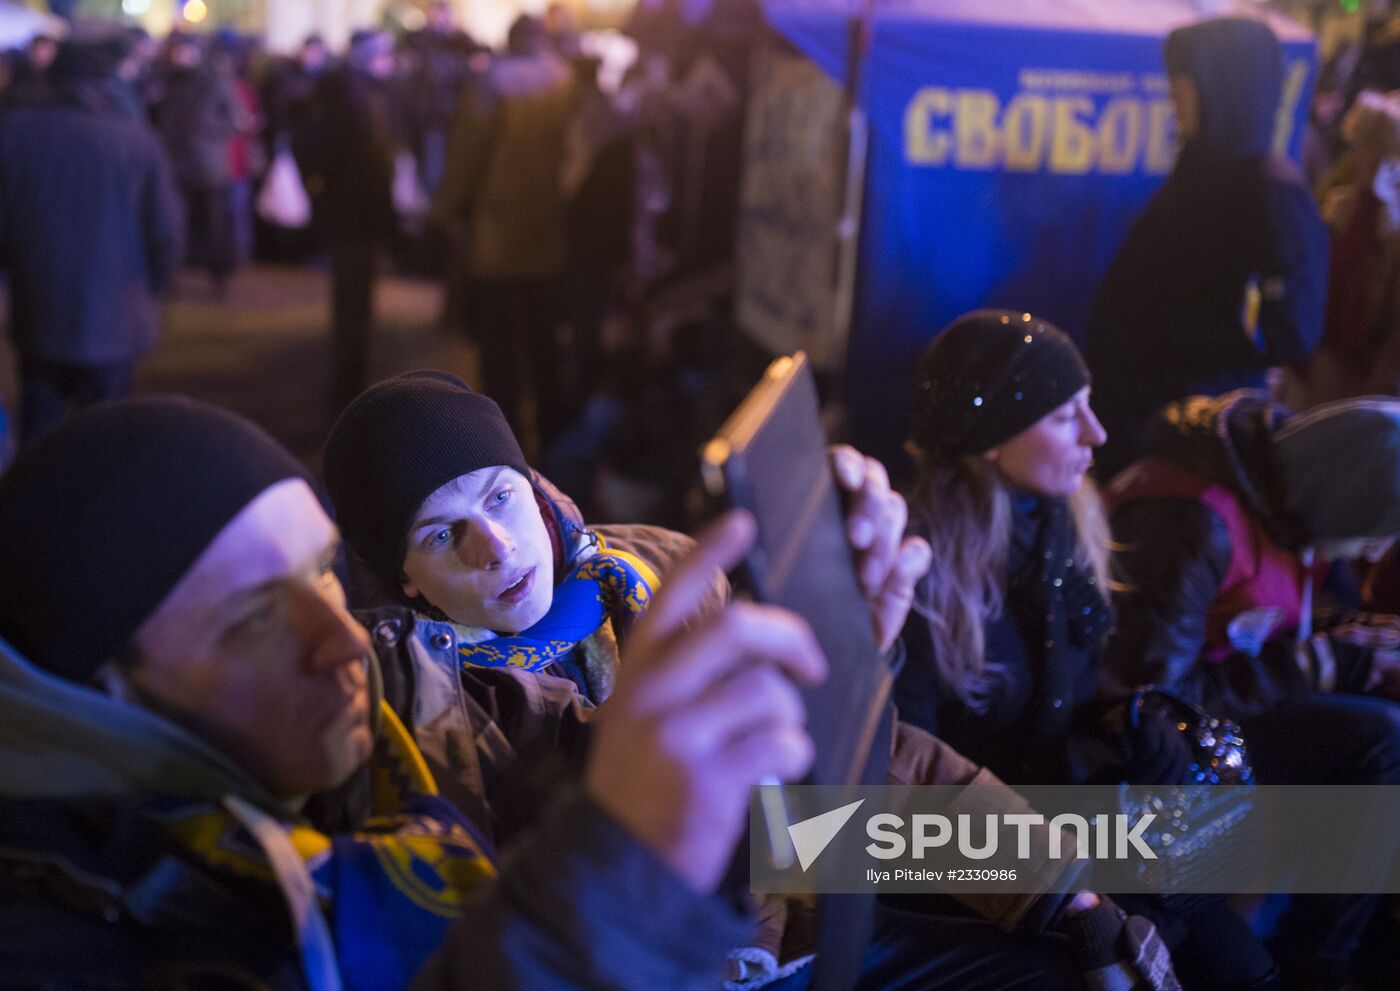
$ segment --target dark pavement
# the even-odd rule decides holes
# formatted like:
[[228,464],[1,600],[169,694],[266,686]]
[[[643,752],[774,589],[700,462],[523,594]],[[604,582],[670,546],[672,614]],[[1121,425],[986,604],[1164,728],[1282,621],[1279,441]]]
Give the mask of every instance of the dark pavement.
[[[329,335],[329,275],[307,268],[254,265],[231,278],[225,298],[214,299],[202,274],[183,272],[166,311],[166,330],[159,347],[137,367],[137,392],[180,392],[229,407],[257,421],[313,467],[318,467],[319,449],[336,412],[328,401]],[[436,327],[442,296],[442,288],[431,282],[384,276],[376,287],[373,379],[418,367],[437,367],[456,373],[475,385],[477,369],[474,347],[442,335]],[[12,413],[17,395],[13,355],[7,339],[0,346],[0,391]]]

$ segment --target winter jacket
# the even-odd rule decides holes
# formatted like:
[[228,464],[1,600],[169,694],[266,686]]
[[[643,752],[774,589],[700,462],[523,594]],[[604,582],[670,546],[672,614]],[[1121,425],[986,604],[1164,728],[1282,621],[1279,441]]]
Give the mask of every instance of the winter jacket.
[[[178,988],[220,986],[298,989],[310,986],[300,966],[287,899],[276,883],[225,874],[185,856],[171,841],[155,807],[160,797],[219,801],[234,795],[286,824],[297,818],[215,751],[158,715],[40,672],[3,648],[0,658],[0,984],[76,988]],[[715,986],[726,950],[744,941],[749,916],[720,896],[698,896],[573,786],[553,791],[543,812],[514,834],[495,878],[484,881],[415,983],[418,988],[695,988]],[[484,763],[503,769],[514,761],[487,707],[509,719],[511,691],[490,677],[462,679],[486,705],[469,705],[462,714]],[[355,780],[336,796],[314,799],[307,809],[322,830],[334,827],[326,817],[354,817]],[[386,696],[402,707],[413,688],[395,679],[394,644],[380,632],[375,641],[384,659]]]
[[1097,697],[1101,642],[1110,622],[1108,607],[1094,580],[1074,566],[1075,531],[1066,502],[1019,496],[1013,501],[1013,535],[1007,563],[1008,582],[1003,610],[984,624],[987,680],[978,712],[940,677],[927,619],[912,610],[901,634],[906,658],[895,685],[895,700],[901,719],[936,735],[961,753],[1013,784],[1065,783],[1071,778],[1065,746],[1078,714]]
[[158,109],[158,120],[176,177],[181,186],[202,190],[219,189],[230,182],[228,144],[238,133],[238,99],[232,78],[211,69],[174,69],[166,81],[165,97]]
[[475,279],[530,280],[554,278],[564,274],[568,251],[566,207],[561,180],[567,126],[577,100],[575,81],[568,65],[551,51],[532,55],[513,55],[500,58],[464,92],[450,139],[444,176],[433,206],[434,215],[443,224],[465,223],[467,240],[466,276]]
[[[1167,686],[1204,705],[1211,713],[1240,719],[1283,698],[1311,690],[1296,664],[1292,642],[1303,616],[1306,572],[1299,552],[1308,539],[1295,514],[1288,511],[1272,439],[1290,414],[1261,393],[1241,392],[1218,398],[1196,397],[1168,406],[1147,433],[1148,456],[1119,475],[1105,491],[1114,535],[1117,626],[1107,648],[1106,662],[1113,675],[1128,686],[1149,683]],[[1337,655],[1345,668],[1338,672],[1338,690],[1358,690],[1365,681],[1365,668],[1348,662],[1362,659]],[[1319,565],[1309,576],[1318,588],[1327,569]]]
[[161,323],[158,299],[172,280],[180,254],[182,218],[168,163],[158,138],[147,128],[115,108],[101,88],[72,87],[62,99],[0,109],[0,265],[8,272],[12,337],[21,356],[55,363],[98,365],[129,363],[155,347]]
[[[1281,76],[1278,42],[1249,30],[1233,38],[1235,21],[1215,21],[1184,29],[1175,57],[1199,89],[1202,133],[1185,144],[1175,168],[1132,227],[1099,286],[1088,323],[1085,355],[1094,377],[1094,405],[1110,436],[1097,458],[1103,477],[1110,477],[1138,455],[1141,432],[1155,411],[1169,402],[1193,394],[1217,395],[1235,388],[1260,387],[1267,367],[1303,363],[1316,348],[1324,330],[1329,238],[1312,197],[1294,164],[1269,151]],[[1258,290],[1257,321],[1249,316],[1251,289]]]
[[55,363],[93,365],[129,363],[154,348],[162,321],[157,299],[174,276],[181,243],[181,210],[163,150],[153,132],[113,108],[105,92],[73,87],[58,101],[0,110],[0,262],[10,277],[10,333],[21,356]]
[[300,159],[303,170],[309,175],[308,187],[319,192],[328,234],[333,239],[388,238],[398,229],[392,196],[396,154],[400,143],[395,121],[399,110],[397,96],[389,82],[348,67],[325,74],[320,82],[315,99],[314,121],[308,126],[317,139]]

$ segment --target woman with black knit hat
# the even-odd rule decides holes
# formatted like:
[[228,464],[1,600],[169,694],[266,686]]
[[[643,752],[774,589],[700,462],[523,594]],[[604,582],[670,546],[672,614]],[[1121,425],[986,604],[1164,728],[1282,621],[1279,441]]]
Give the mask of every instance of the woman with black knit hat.
[[1089,404],[1089,374],[1074,344],[1058,329],[1025,313],[985,310],[961,316],[934,340],[921,360],[911,449],[920,470],[910,501],[911,529],[931,542],[934,563],[903,632],[907,658],[895,690],[901,717],[934,733],[1007,780],[1019,783],[1064,782],[1068,774],[1064,744],[1077,709],[1096,698],[1100,644],[1110,624],[1106,577],[1107,529],[1097,491],[1085,475],[1106,435]]
[[[899,718],[929,731],[1011,784],[1066,784],[1113,774],[1144,784],[1174,783],[1189,764],[1174,740],[1135,740],[1128,767],[1088,768],[1074,758],[1073,739],[1089,739],[1097,716],[1102,646],[1112,624],[1107,575],[1108,530],[1098,490],[1086,475],[1107,435],[1090,406],[1090,375],[1078,351],[1065,333],[1028,313],[983,309],[958,318],[929,345],[920,361],[911,448],[919,473],[909,500],[910,531],[927,539],[934,555],[929,575],[919,586],[902,636],[906,659],[895,686]],[[1123,898],[1118,900],[1153,919],[1172,953],[1173,965],[1185,988],[1270,988],[1275,969],[1270,955],[1219,895],[1181,899]]]

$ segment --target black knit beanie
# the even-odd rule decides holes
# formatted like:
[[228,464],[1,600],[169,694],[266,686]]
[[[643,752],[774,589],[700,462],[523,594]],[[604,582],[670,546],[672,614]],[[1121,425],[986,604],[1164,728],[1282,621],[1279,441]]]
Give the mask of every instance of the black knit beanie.
[[912,440],[922,450],[935,457],[981,454],[1012,438],[1066,402],[1090,382],[1090,374],[1073,342],[1059,329],[1026,313],[987,309],[964,314],[942,331],[927,347],[919,363]]
[[302,466],[262,429],[229,411],[178,397],[150,397],[101,404],[78,414],[27,446],[0,480],[0,634],[38,666],[71,680],[86,681],[127,643],[220,532],[251,500],[282,479],[307,476]]
[[339,417],[328,438],[323,461],[326,484],[344,539],[382,581],[395,588],[399,580],[408,529],[423,502],[443,484],[484,467],[508,466],[529,477],[529,470],[514,434],[497,404],[448,373],[430,370],[409,372],[374,385],[354,400]]

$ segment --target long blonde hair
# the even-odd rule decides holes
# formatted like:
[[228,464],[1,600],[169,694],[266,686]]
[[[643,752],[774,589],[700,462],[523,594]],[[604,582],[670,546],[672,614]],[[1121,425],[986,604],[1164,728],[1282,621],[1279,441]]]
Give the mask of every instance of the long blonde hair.
[[[976,454],[947,460],[931,458],[915,451],[921,469],[909,499],[912,527],[927,538],[932,549],[932,567],[917,592],[914,608],[928,623],[936,667],[942,679],[975,711],[984,710],[990,673],[986,660],[985,625],[1002,613],[1008,580],[1007,564],[1012,536],[1011,490],[993,464]],[[1076,533],[1073,565],[1094,577],[1101,594],[1108,600],[1110,536],[1102,501],[1096,485],[1086,476],[1068,502]]]

